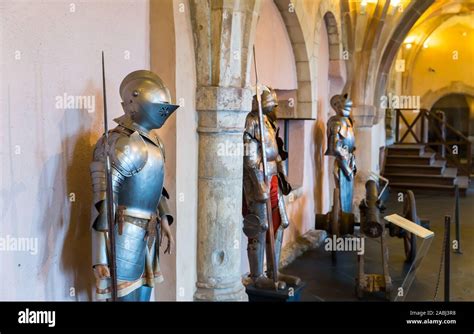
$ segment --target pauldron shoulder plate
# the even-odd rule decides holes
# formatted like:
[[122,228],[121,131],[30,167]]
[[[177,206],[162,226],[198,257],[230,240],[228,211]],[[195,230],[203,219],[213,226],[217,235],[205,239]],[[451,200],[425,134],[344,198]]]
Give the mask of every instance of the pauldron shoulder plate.
[[245,133],[249,135],[253,140],[259,141],[260,139],[260,135],[258,119],[258,114],[255,112],[250,112],[247,116],[246,120],[245,129]]
[[338,134],[341,129],[342,125],[341,119],[335,115],[328,120],[328,130],[329,134],[334,134],[334,135]]
[[110,143],[111,153],[111,162],[114,168],[116,168],[123,176],[129,177],[139,172],[147,162],[148,157],[148,153],[145,141],[138,132],[134,132],[129,136],[120,136]]

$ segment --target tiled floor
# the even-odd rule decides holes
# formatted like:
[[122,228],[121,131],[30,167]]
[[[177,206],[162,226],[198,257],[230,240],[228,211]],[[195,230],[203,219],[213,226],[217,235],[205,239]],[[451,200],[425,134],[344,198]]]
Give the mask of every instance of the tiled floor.
[[[330,254],[321,248],[305,253],[283,271],[298,276],[307,284],[302,295],[302,301],[349,301],[358,300],[355,295],[354,281],[357,270],[357,256],[353,253],[339,253],[337,266],[332,267]],[[427,254],[418,270],[414,281],[406,296],[406,301],[432,301],[434,297],[436,284],[440,267],[441,254],[444,229],[444,215],[451,215],[453,223],[451,238],[455,239],[454,228],[454,196],[440,195],[425,195],[417,194],[416,199],[419,218],[430,220],[431,228],[435,233],[435,237]],[[470,189],[465,197],[460,197],[461,209],[461,244],[462,256],[451,251],[451,301],[474,301],[474,188],[472,184]],[[408,268],[404,261],[403,239],[388,237],[390,273],[395,287],[400,286]],[[381,273],[380,243],[369,239],[366,243],[366,273]],[[387,204],[387,209],[384,215],[402,212],[402,203],[397,202],[396,194],[392,193]],[[444,299],[443,291],[444,282],[441,276],[437,301]],[[367,296],[366,300],[383,300],[383,294]]]

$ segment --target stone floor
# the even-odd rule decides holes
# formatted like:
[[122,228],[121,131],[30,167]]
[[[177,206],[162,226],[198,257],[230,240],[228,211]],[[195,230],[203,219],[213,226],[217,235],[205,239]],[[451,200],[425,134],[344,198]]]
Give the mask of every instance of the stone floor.
[[[301,301],[357,301],[354,291],[354,281],[357,270],[357,257],[355,253],[349,253],[339,252],[337,266],[332,266],[330,253],[326,252],[323,247],[308,252],[299,257],[284,270],[285,273],[297,275],[307,284],[302,294]],[[418,214],[420,218],[430,220],[430,229],[435,232],[435,236],[427,253],[406,296],[406,301],[433,301],[440,265],[444,226],[444,215],[450,215],[454,218],[454,196],[440,195],[420,195],[416,196]],[[462,255],[451,252],[451,301],[474,301],[474,184],[472,184],[466,196],[460,198],[461,236],[461,245]],[[408,269],[404,261],[404,254],[403,239],[389,237],[388,243],[389,251],[389,269],[395,287],[399,287]],[[369,239],[366,243],[366,273],[381,273],[380,243]],[[384,215],[402,212],[402,203],[397,202],[396,194],[392,193],[386,205],[387,209]],[[439,283],[439,291],[437,300],[444,300],[443,292],[444,282],[442,276]],[[383,294],[377,294],[363,298],[366,300],[383,300]],[[454,224],[451,233],[452,239],[455,239]],[[418,246],[422,242],[418,238]]]

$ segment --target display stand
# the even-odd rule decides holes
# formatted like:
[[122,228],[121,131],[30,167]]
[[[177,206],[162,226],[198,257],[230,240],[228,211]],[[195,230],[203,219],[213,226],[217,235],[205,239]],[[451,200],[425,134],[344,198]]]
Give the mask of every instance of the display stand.
[[415,223],[396,214],[392,214],[392,215],[384,217],[384,219],[411,233],[416,236],[422,239],[422,243],[415,257],[401,286],[397,289],[397,293],[394,301],[404,301],[414,279],[417,271],[422,261],[427,253],[432,242],[435,233]]
[[249,302],[289,302],[300,301],[302,291],[306,284],[303,282],[296,286],[288,286],[282,290],[272,290],[257,288],[252,284],[246,286],[246,292],[249,298]]
[[[356,295],[359,299],[363,298],[365,293],[371,293],[384,292],[386,300],[390,301],[392,289],[392,281],[389,273],[388,260],[389,254],[387,244],[387,234],[384,226],[384,229],[381,236],[380,235],[381,248],[382,268],[383,274],[365,273],[365,255],[358,255],[358,275],[356,279]],[[367,238],[363,234],[360,238]]]

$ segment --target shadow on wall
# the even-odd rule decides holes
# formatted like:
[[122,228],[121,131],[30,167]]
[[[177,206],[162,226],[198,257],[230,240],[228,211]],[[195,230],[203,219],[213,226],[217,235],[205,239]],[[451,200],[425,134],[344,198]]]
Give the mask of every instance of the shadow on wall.
[[69,213],[69,225],[64,240],[62,258],[62,264],[66,272],[72,273],[76,295],[83,293],[87,295],[89,300],[93,299],[91,286],[93,282],[92,268],[91,239],[90,225],[92,201],[92,183],[90,178],[89,167],[92,155],[93,147],[90,142],[90,138],[94,135],[90,131],[86,131],[75,138],[75,143],[72,152],[72,158],[68,164],[66,174],[68,198],[73,195],[75,196],[75,202],[71,202],[71,207]]
[[64,226],[64,220],[63,218],[65,198],[64,194],[65,190],[64,179],[64,165],[63,156],[59,154],[48,159],[44,165],[39,180],[37,197],[39,201],[39,206],[41,214],[40,221],[40,229],[42,237],[40,241],[43,245],[43,256],[38,273],[40,280],[45,282],[39,285],[45,288],[44,295],[46,299],[56,298],[55,295],[64,293],[55,290],[60,289],[57,285],[55,274],[56,270],[51,267],[58,264],[58,258],[61,250],[58,246]]
[[305,233],[306,231],[303,224],[298,224],[293,222],[302,222],[304,219],[304,215],[308,204],[308,200],[307,196],[301,196],[289,205],[287,207],[287,214],[290,220],[290,224],[285,231],[284,236],[284,241],[283,245],[287,244],[287,243],[295,241],[297,237]]
[[[94,280],[91,264],[92,258],[90,224],[92,201],[92,182],[90,178],[89,167],[98,132],[94,126],[93,119],[97,119],[88,114],[87,110],[67,109],[59,124],[61,137],[61,153],[54,156],[48,160],[41,174],[39,185],[40,208],[45,208],[41,220],[41,225],[46,237],[44,255],[39,272],[40,277],[45,281],[45,296],[52,296],[56,299],[71,300],[92,300],[92,295]],[[58,271],[64,274],[64,278],[59,280],[67,282],[63,287],[57,285],[55,274]],[[63,288],[62,292],[52,291]]]
[[324,164],[325,160],[326,140],[326,126],[325,122],[318,117],[318,120],[314,122],[313,132],[314,152],[314,156],[315,166],[314,170],[315,174],[314,195],[315,201],[315,213],[323,213],[325,196],[324,195],[324,177],[326,173]]

